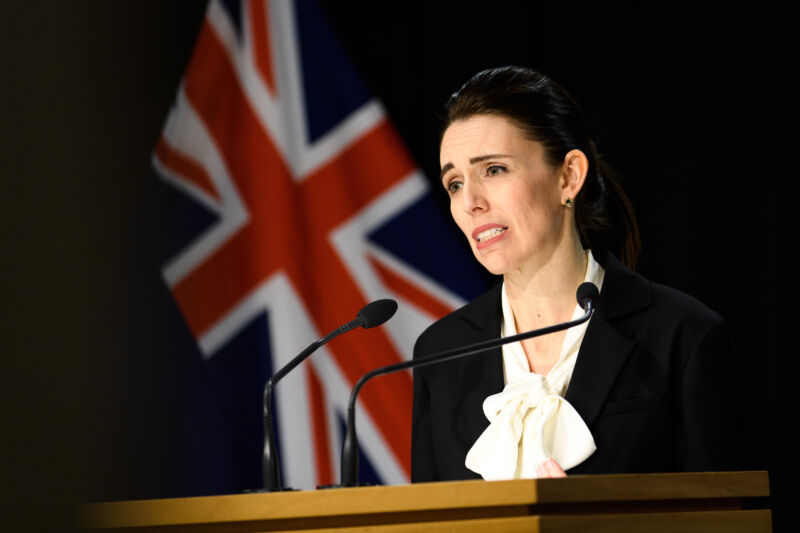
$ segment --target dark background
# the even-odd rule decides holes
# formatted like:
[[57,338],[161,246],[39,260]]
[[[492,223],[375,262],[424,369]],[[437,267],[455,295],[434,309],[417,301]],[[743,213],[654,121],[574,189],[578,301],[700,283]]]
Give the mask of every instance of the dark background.
[[[157,273],[148,246],[160,221],[150,215],[157,189],[148,162],[186,65],[205,10],[205,2],[148,2],[28,2],[0,7],[2,227],[3,306],[0,471],[3,530],[63,530],[78,501],[175,495],[180,484],[169,478],[190,473],[160,469],[163,456],[177,453],[169,435],[182,425],[178,364],[170,359],[193,342]],[[319,2],[371,90],[379,97],[426,175],[438,175],[438,115],[447,96],[477,70],[509,63],[534,67],[553,77],[581,103],[607,159],[619,173],[638,213],[644,246],[639,270],[650,279],[687,291],[723,315],[733,325],[744,371],[754,466],[770,470],[776,531],[783,525],[787,421],[793,412],[776,393],[792,352],[780,344],[778,250],[791,251],[790,229],[777,215],[793,209],[789,190],[796,168],[788,142],[795,91],[789,89],[792,12],[768,2],[746,2],[735,7],[725,2],[617,2],[610,6],[579,2],[482,3],[473,8],[462,2],[324,2]]]

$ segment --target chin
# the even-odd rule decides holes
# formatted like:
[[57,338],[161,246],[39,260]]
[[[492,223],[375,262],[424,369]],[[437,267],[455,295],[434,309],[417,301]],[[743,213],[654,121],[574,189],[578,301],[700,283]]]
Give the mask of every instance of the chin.
[[477,261],[489,272],[494,275],[499,276],[506,274],[514,269],[518,259],[517,254],[509,253],[509,249],[502,249],[493,247],[487,250],[479,251],[473,248],[472,251]]
[[508,269],[506,264],[498,261],[484,260],[478,259],[481,265],[489,272],[494,275],[499,276],[504,274]]
[[493,275],[497,276],[501,276],[505,274],[506,270],[506,269],[493,268],[485,267],[487,271]]

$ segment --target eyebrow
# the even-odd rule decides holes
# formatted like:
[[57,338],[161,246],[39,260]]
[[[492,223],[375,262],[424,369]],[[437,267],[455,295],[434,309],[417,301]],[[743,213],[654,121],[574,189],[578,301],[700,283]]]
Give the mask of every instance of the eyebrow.
[[[486,154],[488,155],[477,156],[469,160],[470,165],[486,160],[496,158],[508,158],[512,156],[504,154]],[[444,175],[450,170],[454,168],[453,163],[446,163],[441,169],[440,176],[440,180],[443,179]]]

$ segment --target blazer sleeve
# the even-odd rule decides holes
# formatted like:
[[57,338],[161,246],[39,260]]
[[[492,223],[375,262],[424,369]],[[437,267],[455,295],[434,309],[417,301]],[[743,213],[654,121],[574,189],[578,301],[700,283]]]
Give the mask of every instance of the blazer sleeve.
[[697,471],[734,470],[746,467],[741,415],[742,391],[732,337],[724,321],[719,318],[708,327],[688,354],[680,380],[677,456],[680,471]]

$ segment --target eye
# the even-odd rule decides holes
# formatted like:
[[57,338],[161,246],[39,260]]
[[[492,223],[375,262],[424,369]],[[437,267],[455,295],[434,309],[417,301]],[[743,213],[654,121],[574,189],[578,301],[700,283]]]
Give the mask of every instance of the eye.
[[460,181],[456,180],[452,180],[446,185],[446,189],[448,193],[452,195],[463,187],[463,183]]
[[502,165],[491,165],[486,168],[486,174],[489,176],[496,176],[506,172],[506,168]]

